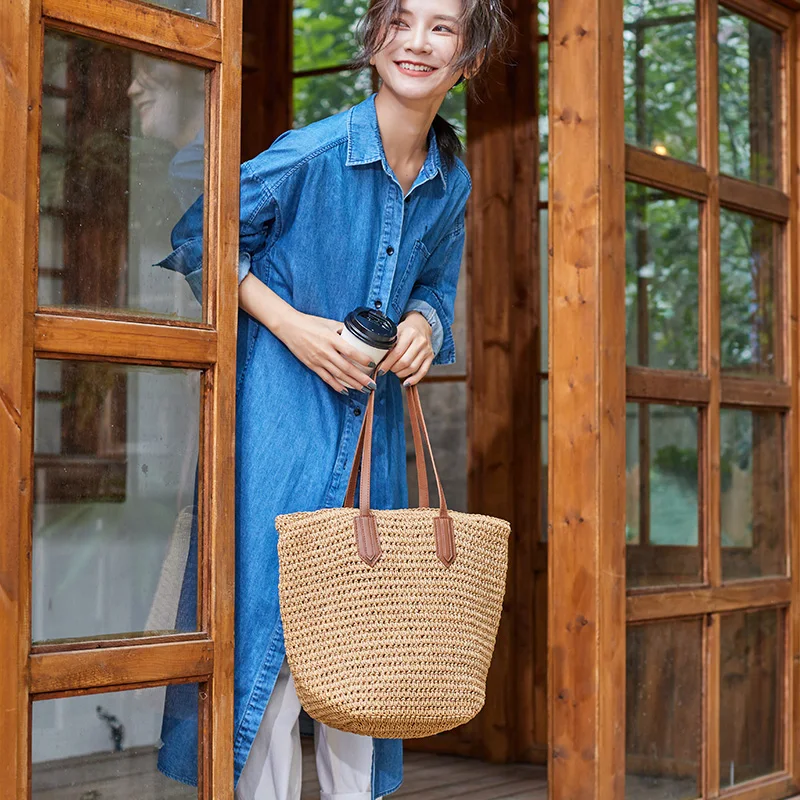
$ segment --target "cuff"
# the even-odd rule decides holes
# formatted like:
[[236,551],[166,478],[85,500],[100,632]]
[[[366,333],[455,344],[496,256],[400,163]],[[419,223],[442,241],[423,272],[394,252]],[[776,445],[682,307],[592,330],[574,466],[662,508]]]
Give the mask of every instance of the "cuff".
[[251,257],[249,253],[240,250],[239,256],[238,271],[238,280],[240,284],[251,270]]
[[446,365],[455,363],[455,345],[450,324],[444,309],[435,291],[424,285],[419,284],[414,287],[411,297],[406,306],[404,313],[415,310],[423,314],[431,325],[433,333],[432,345],[436,355],[431,365]]
[[421,300],[411,299],[407,305],[403,315],[404,317],[408,314],[415,311],[421,313],[432,328],[432,345],[435,355],[438,355],[442,345],[444,335],[442,325],[436,311],[428,302]]

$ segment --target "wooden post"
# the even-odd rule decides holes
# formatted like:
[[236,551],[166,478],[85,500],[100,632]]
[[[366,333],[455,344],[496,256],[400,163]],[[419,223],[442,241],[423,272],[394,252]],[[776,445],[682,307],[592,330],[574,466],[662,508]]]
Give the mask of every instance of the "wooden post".
[[30,224],[31,209],[35,207],[36,185],[29,177],[37,174],[38,151],[31,143],[39,122],[39,107],[29,101],[29,87],[38,85],[41,38],[38,26],[39,7],[36,0],[0,4],[0,54],[4,77],[0,90],[0,222],[4,247],[0,251],[0,294],[4,302],[4,332],[0,340],[0,452],[4,466],[0,478],[0,661],[0,746],[4,755],[0,763],[0,799],[29,797],[29,688],[27,668],[30,643],[30,546],[25,523],[32,488],[24,476],[29,475],[33,361],[31,355],[32,315],[24,314],[32,292],[30,263],[36,247],[35,226]]
[[576,0],[551,5],[550,166],[551,251],[550,275],[549,598],[549,797],[557,800],[624,797],[625,748],[625,329],[623,54],[622,0]]

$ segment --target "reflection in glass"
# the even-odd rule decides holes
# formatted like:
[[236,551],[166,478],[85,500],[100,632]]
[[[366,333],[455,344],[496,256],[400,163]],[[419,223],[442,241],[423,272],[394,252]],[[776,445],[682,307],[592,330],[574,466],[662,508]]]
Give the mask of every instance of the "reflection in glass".
[[626,537],[627,576],[629,588],[700,581],[701,576],[701,555],[698,543],[698,454],[699,420],[698,409],[690,407],[629,403],[627,407],[626,444]]
[[543,202],[548,200],[549,152],[549,121],[548,110],[549,50],[547,42],[541,42],[538,48],[539,65],[538,110],[539,156],[539,186],[540,198]]
[[692,800],[699,796],[701,729],[702,673],[702,624],[700,620],[687,620],[629,626],[627,634],[626,683],[626,798],[633,800]]
[[696,370],[698,365],[698,307],[699,303],[698,250],[699,211],[698,202],[629,182],[626,191],[626,336],[627,364],[666,369]]
[[732,12],[720,4],[718,23],[719,93],[719,155],[721,172],[737,177],[771,185],[777,184],[779,173],[780,76],[781,44],[780,34],[756,22]]
[[[444,488],[448,507],[453,510],[466,512],[468,508],[467,483],[467,429],[466,382],[422,383],[419,388],[420,396],[427,426],[440,477]],[[418,503],[418,485],[412,432],[406,403],[405,418],[409,507],[416,507]],[[431,506],[438,506],[435,480],[428,456],[428,471]]]
[[784,429],[782,416],[774,412],[731,409],[723,408],[720,415],[721,435],[720,471],[721,493],[720,502],[723,578],[727,580],[786,574],[785,542],[786,534],[785,510],[786,474],[783,452]]
[[[110,798],[145,800],[187,800],[197,797],[197,789],[171,780],[158,771],[157,764],[164,706],[164,687],[158,687],[33,702],[32,718],[32,800],[64,800],[68,798],[95,800]],[[189,684],[186,688],[194,694],[196,704],[197,686]]]
[[196,319],[201,317],[201,284],[191,287],[182,276],[153,265],[171,251],[170,232],[182,213],[203,192],[204,172],[205,71],[95,41],[47,31],[45,43],[41,154],[39,304],[110,311],[115,310]]
[[756,377],[777,376],[776,353],[779,339],[776,291],[781,232],[777,223],[721,208],[720,217],[720,240],[721,366],[725,372]]
[[356,73],[346,71],[304,78],[297,78],[293,81],[294,127],[299,128],[345,110],[369,97],[372,93],[372,79],[370,70],[363,70]]
[[766,609],[721,615],[720,749],[720,789],[783,769],[783,667],[784,656],[783,609]]
[[207,0],[146,0],[146,2],[161,6],[171,10],[177,11],[197,17],[203,18],[207,18]]
[[293,51],[294,63],[294,71],[299,72],[326,68],[345,64],[351,61],[357,53],[358,45],[356,31],[359,20],[365,12],[368,4],[366,0],[294,0],[293,20],[294,26]]
[[33,598],[32,635],[35,642],[77,638],[197,629],[194,597],[177,609],[185,566],[197,560],[188,553],[196,530],[194,487],[198,443],[200,374],[196,372],[81,361],[38,360],[36,364],[36,396],[34,420]]
[[694,3],[678,0],[624,0],[624,48],[625,139],[628,143],[652,150],[659,154],[686,161],[697,161],[696,28]]

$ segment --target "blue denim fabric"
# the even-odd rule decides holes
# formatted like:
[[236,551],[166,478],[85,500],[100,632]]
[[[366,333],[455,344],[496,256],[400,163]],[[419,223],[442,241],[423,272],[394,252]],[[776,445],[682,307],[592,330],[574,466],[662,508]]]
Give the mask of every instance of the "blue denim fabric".
[[[459,160],[450,168],[442,159],[432,130],[426,160],[407,197],[387,162],[380,137],[373,96],[352,109],[278,138],[270,148],[241,167],[239,279],[251,271],[299,311],[339,320],[358,305],[378,306],[397,323],[408,311],[419,310],[432,325],[437,365],[456,360],[451,324],[464,240],[464,212],[471,185],[467,170]],[[236,478],[235,704],[234,756],[236,781],[242,771],[285,653],[279,606],[276,514],[342,505],[367,398],[361,391],[340,396],[305,366],[270,331],[240,311],[237,363]],[[391,372],[377,380],[371,503],[376,508],[395,508],[407,505],[406,463],[402,386]],[[177,686],[168,689],[159,766],[166,775],[195,784],[197,756],[197,689]],[[173,252],[159,264],[199,283],[202,266],[202,197],[192,205],[173,231]],[[372,798],[394,792],[402,781],[402,740],[374,739]],[[197,564],[194,548],[190,553],[178,617],[193,628]]]

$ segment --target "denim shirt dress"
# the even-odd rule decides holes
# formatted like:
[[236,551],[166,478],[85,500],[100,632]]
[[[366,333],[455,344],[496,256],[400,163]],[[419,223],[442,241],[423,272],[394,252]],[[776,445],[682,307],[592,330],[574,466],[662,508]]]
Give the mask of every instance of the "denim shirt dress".
[[[464,214],[472,182],[460,159],[450,167],[442,160],[433,129],[429,134],[427,159],[406,197],[384,154],[373,96],[349,110],[279,137],[268,150],[241,166],[239,279],[251,272],[300,312],[340,320],[352,309],[365,305],[381,309],[397,323],[407,311],[419,310],[432,325],[435,364],[453,364],[456,355],[451,327],[464,241]],[[346,398],[330,388],[266,328],[240,310],[237,351],[235,668],[234,725],[235,781],[240,776],[285,654],[278,596],[277,514],[342,505],[368,395],[352,390]],[[406,459],[401,381],[391,372],[377,380],[372,469],[372,506],[379,509],[407,506]],[[159,759],[161,772],[185,783],[196,784],[198,731],[196,685],[168,686]],[[202,201],[199,197],[172,231],[173,252],[159,265],[183,274],[197,292],[202,276]],[[372,798],[392,793],[402,782],[402,740],[373,739]],[[178,628],[195,629],[196,534],[191,544],[179,610]]]

